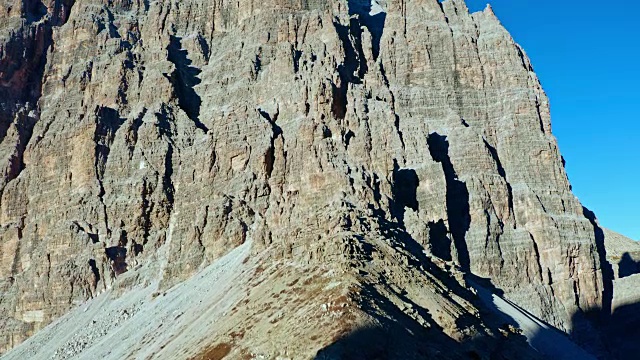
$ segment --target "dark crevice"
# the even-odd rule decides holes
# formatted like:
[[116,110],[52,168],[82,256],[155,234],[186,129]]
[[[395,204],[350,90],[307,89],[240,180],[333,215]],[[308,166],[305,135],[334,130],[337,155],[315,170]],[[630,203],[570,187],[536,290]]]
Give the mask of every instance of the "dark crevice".
[[205,212],[203,216],[202,226],[201,228],[197,226],[196,225],[197,236],[197,240],[199,244],[200,248],[204,249],[205,247],[202,241],[202,236],[207,226],[208,222],[209,211],[209,207],[208,204],[205,208]]
[[542,209],[546,214],[547,212],[547,210],[543,202],[541,201],[543,200],[539,197],[540,196],[536,194],[536,198],[538,201]]
[[121,36],[118,31],[118,29],[114,24],[115,19],[113,13],[109,10],[110,9],[106,7],[102,9],[104,9],[107,15],[108,24],[106,25],[108,28],[110,38],[121,38]]
[[395,103],[395,99],[393,99],[393,94],[390,89],[390,84],[383,62],[379,62],[379,68],[380,74],[382,78],[384,84],[386,88],[388,88],[391,94],[392,98],[392,103],[396,104]]
[[153,189],[149,183],[144,179],[141,196],[142,200],[142,210],[141,215],[138,222],[143,230],[142,242],[142,246],[146,245],[149,239],[152,224],[151,223],[151,216],[153,208],[153,204],[150,200],[150,197],[153,192]]
[[404,135],[402,131],[400,129],[400,117],[396,114],[394,114],[394,126],[399,137],[403,151],[405,148]]
[[397,169],[394,172],[394,199],[400,204],[415,211],[418,211],[419,206],[416,193],[419,185],[419,180],[415,170],[413,169]]
[[254,74],[254,80],[257,80],[259,74],[262,69],[262,63],[261,54],[259,53],[257,54],[256,54],[253,62]]
[[443,260],[448,261],[452,260],[451,246],[452,242],[449,237],[446,225],[442,219],[436,222],[429,222],[427,226],[429,230],[429,249],[432,254],[437,257]]
[[358,18],[351,18],[349,25],[343,25],[335,21],[334,25],[343,47],[345,57],[342,64],[338,65],[338,71],[340,75],[346,82],[350,82],[360,84],[364,76],[368,71],[368,67],[362,46],[362,30]]
[[97,267],[95,259],[90,259],[88,262],[89,265],[94,276],[95,283],[97,284],[100,280],[101,279],[100,275],[99,270]]
[[343,137],[343,141],[347,147],[349,146],[352,138],[355,137],[355,133],[353,131],[349,130],[348,130],[344,133]]
[[533,234],[529,233],[532,243],[536,260],[536,261],[538,268],[538,275],[541,282],[543,281],[543,270],[542,268],[540,254],[538,246]]
[[173,145],[169,144],[168,145],[167,153],[165,157],[165,165],[164,174],[162,179],[162,183],[165,195],[167,199],[168,204],[168,212],[171,213],[173,209],[175,190],[172,178],[174,168],[173,165],[173,156],[174,150]]
[[303,53],[303,52],[292,47],[292,55],[294,71],[296,73],[298,73],[300,69],[300,60]]
[[604,319],[607,319],[611,313],[613,297],[613,286],[614,274],[612,265],[608,262],[605,244],[605,237],[604,232],[597,222],[597,219],[594,213],[585,207],[583,207],[583,214],[589,221],[593,227],[594,235],[596,243],[596,248],[599,259],[603,280],[603,288],[602,295],[603,301],[601,315]]
[[134,241],[133,243],[132,241],[132,248],[134,256],[137,256],[143,252],[144,246],[141,244],[139,244]]
[[[502,258],[502,251],[499,242],[500,238],[504,233],[504,229],[505,225],[503,221],[498,218],[497,223],[499,230],[495,233],[496,237],[495,241],[497,246],[500,253],[500,257]],[[487,233],[486,242],[485,246],[487,246],[489,242],[490,236],[492,232],[491,221],[492,218],[489,209],[484,209],[484,212],[487,223],[486,232]],[[493,214],[496,215],[494,208]]]
[[[129,233],[125,230],[121,228],[119,229],[120,233],[117,246],[124,248],[127,248],[127,244],[129,243],[128,234]],[[121,222],[120,226],[123,227],[124,225],[125,224]],[[130,247],[129,250],[131,249]]]
[[37,22],[41,20],[46,16],[48,12],[47,8],[41,0],[35,1],[23,1],[24,11],[24,16],[28,23],[32,23]]
[[89,237],[93,244],[97,244],[99,242],[99,238],[98,234],[94,233],[87,233],[85,234]]
[[198,43],[202,51],[202,53],[204,57],[205,62],[208,64],[210,60],[211,50],[209,45],[207,41],[204,37],[199,34],[197,38],[198,39]]
[[523,68],[527,70],[532,72],[533,70],[533,68],[529,65],[527,65],[526,57],[524,53],[524,52],[520,46],[516,45],[516,49],[518,53],[518,55],[521,61]]
[[175,36],[171,36],[168,48],[168,60],[175,65],[175,69],[169,78],[174,86],[179,106],[193,122],[195,126],[205,132],[208,132],[208,128],[199,120],[201,103],[201,98],[195,90],[194,87],[202,82],[199,76],[201,70],[191,65],[192,61],[188,57],[188,52],[182,48],[182,39]]
[[506,173],[503,166],[502,165],[498,155],[496,148],[491,145],[484,139],[483,140],[483,141],[485,145],[493,159],[496,164],[498,172],[501,177],[506,178]]
[[509,212],[514,212],[513,193],[512,187],[507,178],[506,172],[501,162],[496,148],[489,144],[486,139],[483,139],[484,143],[495,163],[497,168],[498,173],[504,180],[507,188],[508,194],[508,198]]
[[[50,12],[41,0],[21,1],[24,8],[22,16],[25,20],[19,28],[10,30],[11,37],[4,46],[0,60],[0,143],[4,138],[17,113],[23,111],[27,119],[21,119],[18,128],[22,151],[18,152],[19,161],[15,162],[10,166],[23,168],[21,157],[23,151],[31,137],[32,132],[39,115],[38,103],[42,95],[42,87],[45,80],[45,73],[48,53],[53,46],[53,27],[65,25],[74,2],[70,0],[56,1]],[[32,111],[37,115],[31,116]]]
[[119,275],[127,271],[127,262],[126,264],[127,249],[123,247],[117,246],[113,246],[115,247],[110,247],[105,249],[105,253],[111,264],[113,270],[116,275]]
[[274,139],[272,137],[271,145],[267,150],[265,154],[264,165],[265,163],[265,171],[268,179],[269,178],[270,178],[273,172],[274,167],[276,158],[275,153]]
[[344,119],[346,115],[348,102],[347,93],[348,87],[348,83],[344,83],[342,79],[338,85],[332,83],[332,113],[336,119]]
[[118,111],[108,107],[98,106],[95,111],[96,125],[94,136],[95,150],[95,169],[99,181],[102,181],[110,152],[116,133],[123,124],[125,119],[120,118]]
[[104,190],[103,180],[110,151],[111,146],[115,138],[117,132],[125,120],[121,118],[116,110],[106,107],[98,106],[95,111],[96,125],[94,136],[95,150],[95,157],[94,164],[96,175],[100,189],[98,195],[103,208],[105,226],[108,234],[110,233],[108,220],[107,207],[104,201],[105,189]]
[[148,110],[144,107],[143,110],[134,118],[129,127],[127,136],[126,141],[128,146],[129,154],[129,158],[132,159],[135,148],[137,144],[138,138],[138,132],[144,121],[143,120]]
[[381,13],[374,15],[369,15],[371,8],[371,3],[349,0],[349,13],[350,17],[348,25],[343,25],[336,19],[333,23],[337,33],[342,43],[344,54],[343,62],[337,68],[340,80],[338,84],[332,84],[333,89],[333,101],[332,108],[334,116],[339,119],[344,119],[347,109],[347,93],[349,84],[361,84],[364,77],[368,70],[367,60],[364,53],[362,41],[363,28],[366,28],[372,36],[372,49],[374,60],[378,57],[380,49],[380,41],[384,28],[384,24],[386,17],[386,13]]
[[[613,322],[621,320],[616,316],[612,316],[613,304],[613,293],[614,289],[613,285],[615,276],[612,265],[608,262],[605,246],[605,238],[604,231],[598,224],[595,214],[583,206],[583,214],[589,221],[593,227],[596,249],[602,275],[602,306],[598,309],[592,309],[585,311],[582,309],[574,314],[572,320],[572,325],[573,329],[572,336],[577,339],[588,350],[595,354],[615,350],[612,348],[606,349],[608,343],[614,342],[618,339],[624,339],[626,335],[633,334],[633,332],[629,332],[624,335],[618,332],[620,328],[626,327],[616,325],[612,328]],[[574,293],[577,302],[579,299],[580,291],[574,287]],[[638,323],[637,315],[632,321]],[[636,308],[638,304],[635,304],[629,308]],[[618,309],[616,309],[615,315],[619,315]],[[599,341],[604,339],[604,345]],[[594,332],[594,327],[599,330]],[[618,357],[624,359],[628,357]]]
[[33,130],[38,119],[30,114],[29,108],[26,108],[17,114],[14,124],[18,134],[18,138],[13,155],[9,159],[9,165],[5,175],[4,184],[8,183],[18,177],[25,168],[24,157],[24,153],[29,142],[33,134]]
[[282,129],[276,124],[279,114],[279,110],[275,113],[273,117],[267,112],[259,108],[258,107],[258,112],[264,119],[268,121],[271,126],[272,130],[271,141],[270,146],[267,151],[265,155],[265,168],[267,175],[267,177],[271,177],[276,157],[275,150],[275,143],[277,139],[283,135]]
[[371,44],[373,59],[375,62],[379,56],[381,39],[383,34],[386,20],[386,12],[380,12],[371,16],[372,8],[371,0],[348,0],[349,14],[353,19],[354,14],[358,19],[358,26],[366,28],[371,35]]
[[331,138],[333,135],[332,131],[331,130],[327,125],[323,123],[321,127],[322,134],[322,138],[325,139]]
[[[373,192],[375,204],[379,204],[382,198],[382,196],[380,186],[380,180],[379,176],[375,173],[373,173],[371,177],[366,177],[366,182]],[[372,204],[369,204],[370,208],[374,208]]]
[[391,214],[398,222],[402,226],[404,226],[404,219],[405,209],[408,208],[418,212],[419,206],[417,198],[417,189],[419,185],[419,179],[415,170],[413,169],[400,169],[398,163],[394,158],[393,183],[392,191],[393,201],[393,205],[391,208]]
[[257,109],[260,115],[271,124],[275,124],[278,118],[279,114],[277,111],[275,115],[274,113],[273,119],[272,117],[269,113],[265,111],[260,108]]
[[[439,6],[441,11],[446,18],[446,13],[444,9],[443,4],[442,5],[443,0],[438,0],[437,2]],[[448,18],[447,21],[448,23]]]
[[405,147],[404,135],[400,128],[400,118],[396,111],[395,106],[396,100],[395,102],[395,97],[390,87],[390,83],[387,76],[386,71],[382,62],[379,62],[379,70],[382,77],[383,82],[388,90],[391,97],[391,104],[392,110],[394,114],[394,126],[398,135],[403,151]]
[[98,234],[94,231],[91,225],[92,224],[88,224],[89,229],[87,229],[79,224],[77,221],[73,221],[72,224],[72,229],[75,231],[80,231],[88,236],[92,243],[95,244],[99,242],[99,238]]
[[[163,207],[166,214],[172,215],[175,201],[175,189],[172,178],[174,169],[174,154],[177,148],[173,139],[174,132],[173,125],[174,119],[171,113],[167,112],[167,108],[163,107],[160,112],[155,114],[158,121],[156,125],[159,133],[163,137],[166,142],[167,148],[164,160],[164,169],[156,171],[157,176],[163,175],[157,180],[160,180],[162,192],[165,196],[165,200],[157,203],[149,199],[149,194],[153,194],[155,189],[145,187],[143,191],[143,199],[145,206],[143,213],[143,224],[145,231],[145,235],[143,245],[145,245],[148,239],[149,231],[152,225],[151,216],[154,212],[154,207],[159,206]],[[148,187],[150,184],[146,184]]]
[[332,83],[332,111],[335,118],[340,119],[344,119],[346,115],[348,102],[347,94],[350,83],[361,83],[359,76],[353,74],[357,71],[359,75],[363,70],[358,70],[361,66],[361,61],[356,50],[353,45],[350,36],[349,26],[344,26],[336,21],[334,24],[338,35],[342,43],[345,56],[342,64],[338,65],[338,69],[339,80],[337,84]]
[[536,99],[535,104],[536,109],[539,122],[540,129],[542,133],[545,133],[545,128],[541,112],[540,106],[541,106],[538,99]]
[[457,253],[460,266],[464,271],[470,271],[470,259],[465,238],[471,222],[469,200],[470,196],[466,184],[459,180],[449,155],[449,144],[446,136],[439,135],[438,133],[431,133],[427,141],[429,150],[433,159],[437,162],[441,163],[445,177],[446,183],[446,196],[447,214],[450,232],[452,236]]
[[156,125],[158,129],[159,134],[164,137],[168,143],[173,144],[173,133],[174,131],[172,125],[172,117],[173,116],[168,110],[166,106],[163,106],[160,111],[155,113],[157,121]]

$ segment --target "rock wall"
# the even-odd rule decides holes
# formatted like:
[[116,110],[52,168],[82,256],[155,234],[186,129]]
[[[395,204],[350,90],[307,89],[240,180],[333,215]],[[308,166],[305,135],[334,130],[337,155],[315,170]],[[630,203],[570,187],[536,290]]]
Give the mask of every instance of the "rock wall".
[[372,236],[410,238],[430,254],[478,277],[487,278],[513,301],[558,328],[570,333],[575,315],[600,309],[608,296],[601,269],[597,225],[588,219],[571,190],[550,124],[549,103],[527,57],[489,9],[471,15],[461,0],[346,1],[340,0],[188,1],[90,0],[33,2],[0,1],[0,192],[0,351],[9,349],[74,306],[109,288],[120,275],[147,262],[158,262],[164,288],[173,286],[239,245],[252,240],[254,254],[268,252],[274,257],[314,266],[329,263],[351,266]]

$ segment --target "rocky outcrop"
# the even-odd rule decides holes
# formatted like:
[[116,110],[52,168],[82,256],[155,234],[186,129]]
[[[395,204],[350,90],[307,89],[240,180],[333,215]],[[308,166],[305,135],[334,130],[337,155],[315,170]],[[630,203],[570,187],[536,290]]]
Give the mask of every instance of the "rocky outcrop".
[[[612,295],[602,270],[603,255],[600,229],[572,193],[551,128],[548,101],[525,53],[500,24],[490,8],[472,15],[461,0],[357,1],[156,1],[50,1],[44,5],[3,1],[0,5],[3,26],[0,39],[0,90],[5,137],[1,137],[0,264],[0,350],[8,350],[73,307],[120,283],[119,279],[152,263],[154,267],[125,286],[158,279],[160,292],[179,284],[239,246],[250,242],[252,257],[316,271],[327,268],[355,275],[351,283],[369,293],[365,296],[343,289],[357,299],[361,313],[336,332],[362,328],[365,316],[377,316],[380,327],[402,316],[392,299],[400,299],[418,309],[409,322],[417,328],[438,327],[457,343],[480,333],[492,338],[500,331],[492,321],[456,321],[474,316],[473,295],[460,277],[486,278],[511,301],[581,342],[592,342],[587,314],[607,307]],[[367,308],[372,298],[383,302]]]
[[612,268],[612,278],[613,296],[610,316],[604,324],[601,331],[602,337],[607,344],[607,348],[611,350],[612,356],[619,359],[633,359],[640,350],[640,346],[636,340],[640,334],[639,330],[640,318],[640,244],[620,234],[604,229],[606,257]]
[[612,264],[614,276],[615,279],[623,278],[640,273],[640,245],[639,243],[613,231],[605,229],[604,231],[606,254],[607,261]]

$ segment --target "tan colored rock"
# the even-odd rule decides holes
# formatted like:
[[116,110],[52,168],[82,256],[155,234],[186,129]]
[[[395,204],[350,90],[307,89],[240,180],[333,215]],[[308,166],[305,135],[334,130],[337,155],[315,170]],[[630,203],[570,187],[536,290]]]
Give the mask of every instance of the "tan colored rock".
[[[589,341],[589,330],[573,329],[576,316],[600,309],[611,295],[604,291],[596,223],[587,218],[570,187],[551,128],[548,101],[525,53],[500,24],[490,8],[471,15],[462,1],[263,1],[86,1],[50,1],[40,21],[30,23],[28,10],[0,12],[7,21],[0,33],[0,94],[3,100],[1,122],[7,131],[0,141],[0,262],[0,351],[8,350],[74,307],[100,294],[138,267],[154,266],[122,287],[159,280],[160,292],[178,285],[237,247],[250,241],[252,255],[266,263],[285,264],[309,271],[349,272],[351,285],[365,288],[384,304],[368,309],[366,296],[360,297],[356,318],[335,334],[367,325],[366,317],[403,318],[397,311],[403,301],[421,309],[406,322],[418,328],[435,327],[461,344],[476,335],[498,340],[498,321],[487,318],[463,324],[455,319],[480,311],[464,285],[457,284],[463,273],[486,278],[510,300],[582,342]],[[316,345],[334,340],[326,334],[313,348],[306,339],[286,357],[320,349]],[[278,302],[289,325],[300,319],[291,306]],[[447,261],[453,274],[439,274],[433,262]],[[247,345],[259,348],[266,335],[257,331]],[[44,69],[35,83],[24,78],[40,66]],[[301,296],[308,306],[319,305],[314,297]],[[263,300],[248,297],[246,306],[260,305]],[[300,339],[287,325],[281,333]],[[216,328],[217,333],[229,335],[233,328]],[[472,351],[487,355],[496,348]],[[388,247],[406,248],[399,255]],[[13,6],[2,1],[0,10]]]

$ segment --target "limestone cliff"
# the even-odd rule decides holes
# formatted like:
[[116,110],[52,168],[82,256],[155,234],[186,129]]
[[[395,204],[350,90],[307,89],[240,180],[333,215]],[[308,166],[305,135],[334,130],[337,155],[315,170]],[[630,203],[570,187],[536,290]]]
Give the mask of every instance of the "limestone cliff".
[[[499,22],[490,8],[471,15],[462,0],[268,0],[262,1],[146,0],[0,0],[0,340],[0,351],[6,351],[69,310],[113,287],[124,289],[158,280],[158,292],[180,284],[244,243],[251,245],[248,263],[274,274],[291,266],[290,283],[297,283],[298,272],[340,274],[345,279],[334,295],[321,277],[310,279],[300,298],[312,308],[322,297],[309,289],[349,299],[359,311],[343,319],[346,325],[311,340],[303,340],[287,356],[317,351],[340,334],[407,315],[413,330],[436,327],[454,342],[486,335],[486,344],[500,344],[499,322],[476,314],[482,308],[466,281],[488,279],[496,292],[582,343],[596,344],[587,314],[609,308],[613,289],[602,265],[604,250],[600,227],[572,193],[551,128],[548,100],[526,55]],[[481,355],[500,350],[495,346],[464,345]],[[292,334],[301,314],[282,313]],[[272,348],[257,341],[262,336],[257,330],[246,347]],[[230,335],[234,328],[220,328],[216,336]],[[244,298],[245,308],[261,300]],[[266,291],[276,280],[266,277]],[[365,305],[376,300],[375,313]]]

